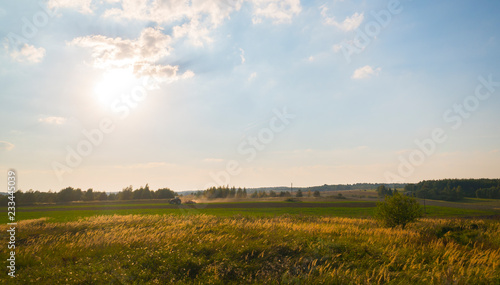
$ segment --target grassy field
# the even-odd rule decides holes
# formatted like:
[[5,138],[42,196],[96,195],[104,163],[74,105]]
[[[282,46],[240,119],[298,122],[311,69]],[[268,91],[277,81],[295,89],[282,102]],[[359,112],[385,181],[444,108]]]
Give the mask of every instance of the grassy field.
[[[232,216],[236,215],[266,217],[271,217],[284,214],[297,215],[313,215],[343,217],[368,218],[373,216],[376,201],[331,201],[319,200],[294,203],[279,201],[224,202],[204,203],[188,206],[183,205],[179,206],[170,205],[166,202],[152,201],[139,203],[127,201],[107,203],[94,202],[59,205],[43,205],[20,207],[16,215],[17,220],[47,218],[51,222],[60,222],[75,221],[83,217],[89,217],[97,215],[140,215],[163,214],[189,215],[204,214],[222,216]],[[459,203],[453,203],[458,207],[451,207],[449,201],[445,206],[426,206],[426,215],[430,217],[488,216],[500,213],[495,207],[483,208],[461,208]]]
[[[293,203],[281,202],[208,203],[191,206],[173,206],[158,202],[82,203],[75,205],[52,205],[19,207],[17,217],[19,221],[16,236],[16,278],[7,277],[7,268],[0,277],[0,284],[25,284],[29,283],[50,284],[500,284],[500,221],[493,219],[472,218],[500,214],[494,207],[484,208],[490,201],[466,201],[470,204],[480,204],[481,208],[464,208],[458,203],[445,206],[427,206],[427,217],[403,229],[384,228],[372,219],[375,202],[343,201],[322,201]],[[6,223],[0,225],[1,238],[0,257],[8,257]]]
[[[274,217],[222,216],[197,214],[193,215],[124,215],[96,216],[70,222],[52,223],[42,219],[20,221],[18,237],[19,243],[16,255],[18,270],[16,279],[7,279],[5,274],[1,277],[6,283],[23,284],[34,282],[41,284],[229,284],[237,283],[258,284],[497,284],[500,280],[500,226],[498,222],[475,220],[425,219],[404,229],[390,229],[381,227],[371,219],[286,215]],[[2,226],[0,230],[5,233],[6,227]],[[1,254],[7,254],[2,247]]]
[[[159,215],[163,214],[186,215],[193,215],[202,214],[221,216],[232,216],[239,215],[243,216],[270,217],[286,214],[293,215],[309,215],[322,216],[345,217],[356,217],[360,218],[369,217],[373,215],[374,208],[335,208],[330,208],[268,208],[246,209],[231,208],[223,209],[143,209],[109,210],[91,210],[69,211],[35,212],[28,212],[19,214],[22,220],[36,219],[40,217],[45,217],[51,222],[62,222],[75,221],[83,217],[90,217],[98,215]],[[451,208],[431,206],[427,208],[428,216],[435,217],[450,217],[471,216],[483,216],[492,214],[494,212],[477,210],[459,210]]]

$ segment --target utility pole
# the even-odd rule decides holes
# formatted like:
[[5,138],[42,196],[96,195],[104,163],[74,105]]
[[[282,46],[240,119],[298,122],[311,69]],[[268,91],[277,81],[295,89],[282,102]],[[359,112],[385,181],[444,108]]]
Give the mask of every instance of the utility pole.
[[293,192],[293,183],[291,183],[290,193],[292,194]]

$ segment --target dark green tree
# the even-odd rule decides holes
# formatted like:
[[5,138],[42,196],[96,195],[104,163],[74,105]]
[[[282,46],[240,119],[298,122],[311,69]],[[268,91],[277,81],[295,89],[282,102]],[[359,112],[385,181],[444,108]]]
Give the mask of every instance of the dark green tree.
[[149,186],[147,183],[144,188],[142,188],[141,187],[142,191],[140,199],[152,199],[153,197],[152,193],[149,188]]
[[422,209],[418,203],[414,198],[406,196],[400,194],[396,191],[393,196],[386,196],[385,201],[380,203],[378,203],[375,214],[375,218],[379,220],[387,226],[391,227],[395,227],[399,225],[404,229],[407,224],[415,221],[422,216]]
[[[158,189],[155,193],[155,197],[158,199],[171,199],[175,197],[175,192],[171,190],[168,188],[161,188],[163,189]],[[201,197],[201,193],[200,192],[199,197]],[[198,192],[197,195],[198,197]]]
[[233,186],[230,190],[228,196],[230,198],[235,198],[236,194],[236,188]]
[[281,191],[279,195],[279,197],[291,197],[291,193],[288,191]]
[[133,189],[132,185],[129,186],[123,189],[118,194],[118,199],[121,200],[132,200],[133,198]]
[[384,185],[380,185],[377,189],[377,193],[379,197],[391,196],[393,195],[393,191],[389,188],[385,188],[387,187]]
[[240,188],[239,187],[236,193],[236,198],[242,198],[243,194],[243,190]]
[[58,192],[56,198],[58,202],[65,202],[80,201],[82,198],[82,193],[81,189],[75,189],[71,187],[68,187]]
[[83,196],[83,200],[86,201],[93,201],[94,199],[94,193],[92,188],[90,188],[86,191],[85,192]]
[[35,192],[31,189],[26,192],[22,194],[22,197],[17,197],[17,199],[19,202],[19,204],[27,205],[34,204],[36,201],[37,203],[36,199]]
[[102,201],[104,201],[108,199],[108,194],[107,196],[106,192],[99,192],[95,193],[97,194],[96,196],[97,200]]

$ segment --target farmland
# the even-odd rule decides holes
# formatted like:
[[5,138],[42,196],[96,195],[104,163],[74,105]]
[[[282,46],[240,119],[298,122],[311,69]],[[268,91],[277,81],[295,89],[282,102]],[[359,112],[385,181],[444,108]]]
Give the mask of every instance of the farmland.
[[[404,229],[383,227],[371,218],[376,201],[355,199],[337,200],[325,199],[290,202],[274,200],[261,201],[248,199],[244,201],[201,203],[194,205],[169,205],[164,201],[129,201],[105,203],[99,202],[26,206],[19,208],[16,256],[17,278],[8,278],[6,271],[0,278],[11,284],[25,284],[33,281],[42,284],[365,284],[495,284],[500,282],[500,224],[497,219],[482,219],[499,214],[497,202],[486,200],[466,200],[462,203],[441,205],[436,201],[427,201],[426,217]],[[0,255],[7,256],[6,242],[1,241]],[[4,233],[7,228],[4,223],[0,228]]]
[[[106,202],[84,202],[60,204],[51,204],[28,206],[23,206],[18,209],[17,220],[34,219],[45,217],[53,222],[74,221],[82,217],[89,217],[97,215],[160,214],[188,215],[201,214],[224,216],[242,215],[251,216],[264,216],[271,217],[284,214],[297,215],[320,215],[342,217],[368,218],[373,216],[374,207],[379,199],[370,197],[359,199],[355,191],[347,192],[343,193],[350,199],[340,200],[323,198],[303,198],[298,202],[286,202],[282,199],[240,199],[203,201],[195,205],[171,205],[165,200],[112,201]],[[465,199],[461,202],[450,202],[427,200],[426,213],[428,217],[447,217],[492,216],[500,213],[500,201],[484,199]],[[357,196],[352,199],[350,195]]]

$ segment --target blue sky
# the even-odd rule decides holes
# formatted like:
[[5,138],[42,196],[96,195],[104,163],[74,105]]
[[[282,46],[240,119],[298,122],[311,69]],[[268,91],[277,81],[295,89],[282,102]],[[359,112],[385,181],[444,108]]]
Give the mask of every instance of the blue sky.
[[148,183],[152,188],[169,187],[175,190],[191,190],[219,184],[251,187],[288,185],[293,182],[296,186],[366,182],[415,182],[425,179],[498,177],[500,166],[500,78],[498,64],[500,60],[499,3],[494,1],[336,1],[263,0],[149,1],[117,0],[49,0],[38,3],[31,1],[5,1],[0,4],[0,87],[0,166],[4,177],[10,168],[18,170],[20,189],[55,190],[68,186],[115,192],[129,185],[138,186]]

